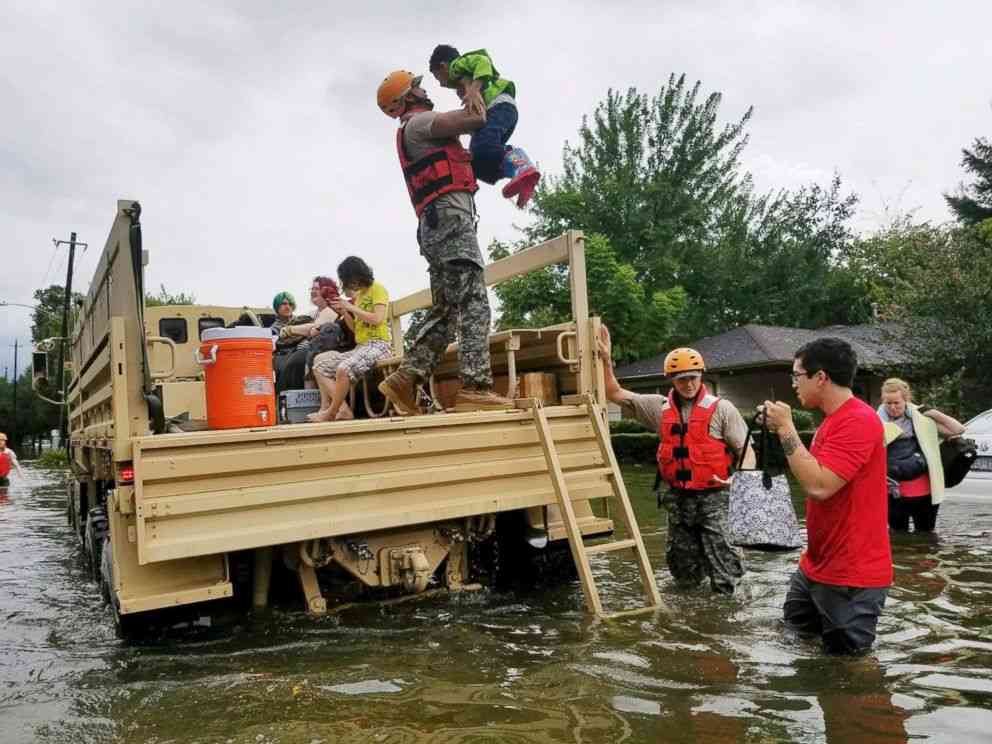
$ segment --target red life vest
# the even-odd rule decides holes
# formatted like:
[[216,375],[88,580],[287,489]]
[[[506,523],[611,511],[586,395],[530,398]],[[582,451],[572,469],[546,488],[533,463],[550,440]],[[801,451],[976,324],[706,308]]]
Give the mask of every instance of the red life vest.
[[0,452],[0,478],[5,478],[10,473],[12,466],[11,459],[7,451]]
[[408,157],[403,139],[405,127],[405,122],[397,131],[397,149],[401,166],[411,200],[418,218],[429,204],[443,194],[459,191],[464,191],[475,194],[478,188],[471,162],[473,156],[454,138],[445,146],[430,149],[424,156],[414,162]]
[[661,476],[672,487],[684,490],[711,490],[720,486],[710,480],[714,475],[724,479],[728,478],[733,458],[725,442],[710,435],[709,430],[711,420],[717,408],[718,397],[709,394],[703,384],[692,406],[688,422],[683,423],[674,390],[669,393],[668,406],[662,414],[659,430],[661,441],[657,454]]

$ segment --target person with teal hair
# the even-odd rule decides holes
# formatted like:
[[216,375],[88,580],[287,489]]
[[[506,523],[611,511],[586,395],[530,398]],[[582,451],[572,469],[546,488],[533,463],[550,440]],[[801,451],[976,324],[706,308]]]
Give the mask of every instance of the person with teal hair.
[[[273,354],[273,364],[277,382],[277,389],[281,392],[289,383],[285,373],[285,369],[290,360],[291,356],[305,336],[285,334],[283,330],[292,325],[294,321],[303,322],[294,317],[296,302],[294,297],[289,291],[281,291],[276,294],[272,301],[272,306],[276,316],[270,328],[275,338]],[[294,375],[294,381],[302,388],[302,370],[300,375]],[[295,380],[295,376],[301,379]],[[305,351],[303,356],[305,360]]]
[[283,329],[290,324],[296,309],[296,302],[294,297],[289,291],[281,291],[274,296],[272,303],[273,310],[277,316],[270,327],[274,335],[280,336]]
[[275,295],[272,302],[272,306],[278,317],[283,317],[287,318],[291,317],[297,306],[294,296],[289,291],[281,291]]

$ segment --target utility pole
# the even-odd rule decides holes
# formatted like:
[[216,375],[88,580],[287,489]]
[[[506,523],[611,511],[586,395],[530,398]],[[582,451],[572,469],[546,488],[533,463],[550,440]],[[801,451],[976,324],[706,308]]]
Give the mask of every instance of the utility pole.
[[[57,373],[57,385],[61,401],[65,401],[64,373],[66,344],[72,332],[69,326],[73,273],[75,250],[77,246],[87,247],[87,243],[77,243],[77,234],[73,231],[70,235],[69,241],[53,240],[56,246],[68,243],[69,247],[68,265],[63,307],[62,327],[60,335],[59,358]],[[60,406],[59,425],[61,441],[66,442],[66,423],[65,406]]]
[[11,438],[13,446],[19,446],[19,435],[17,415],[17,402],[18,382],[17,378],[18,372],[18,351],[19,341],[15,339],[14,346],[14,372],[13,395],[13,422]]
[[[68,264],[63,306],[59,360],[57,372],[57,387],[64,401],[64,365],[66,342],[69,332],[69,316],[72,288],[73,269],[77,232],[72,232],[70,236]],[[58,241],[59,244],[66,241]]]

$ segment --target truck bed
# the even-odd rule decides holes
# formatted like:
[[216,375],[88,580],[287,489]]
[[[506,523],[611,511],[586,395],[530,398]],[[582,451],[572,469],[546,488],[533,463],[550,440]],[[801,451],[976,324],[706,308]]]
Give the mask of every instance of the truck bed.
[[[528,507],[556,507],[556,498],[530,410],[514,410],[281,426],[253,429],[170,434],[133,438],[136,535],[139,563],[143,564],[340,535],[348,535]],[[583,502],[610,494],[609,471],[597,445],[586,404],[545,408],[573,500]],[[586,504],[582,512],[594,519]]]

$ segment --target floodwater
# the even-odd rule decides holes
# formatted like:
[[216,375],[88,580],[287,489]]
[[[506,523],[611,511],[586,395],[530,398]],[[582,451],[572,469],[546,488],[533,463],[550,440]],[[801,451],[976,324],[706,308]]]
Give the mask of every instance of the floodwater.
[[[88,579],[64,518],[61,475],[28,467],[29,483],[16,482],[0,505],[0,742],[286,743],[349,742],[815,742],[992,741],[992,504],[948,503],[942,507],[937,539],[896,538],[893,549],[897,572],[874,655],[856,660],[823,657],[814,643],[793,638],[780,625],[780,606],[798,554],[749,554],[749,573],[739,597],[715,597],[706,590],[676,593],[663,562],[666,525],[649,492],[651,472],[628,468],[627,481],[670,614],[595,624],[585,614],[577,583],[522,593],[478,593],[357,609],[316,621],[291,608],[143,646],[127,646],[115,638],[109,611]],[[595,557],[594,567],[608,607],[628,606],[637,598],[635,569],[615,554]]]

